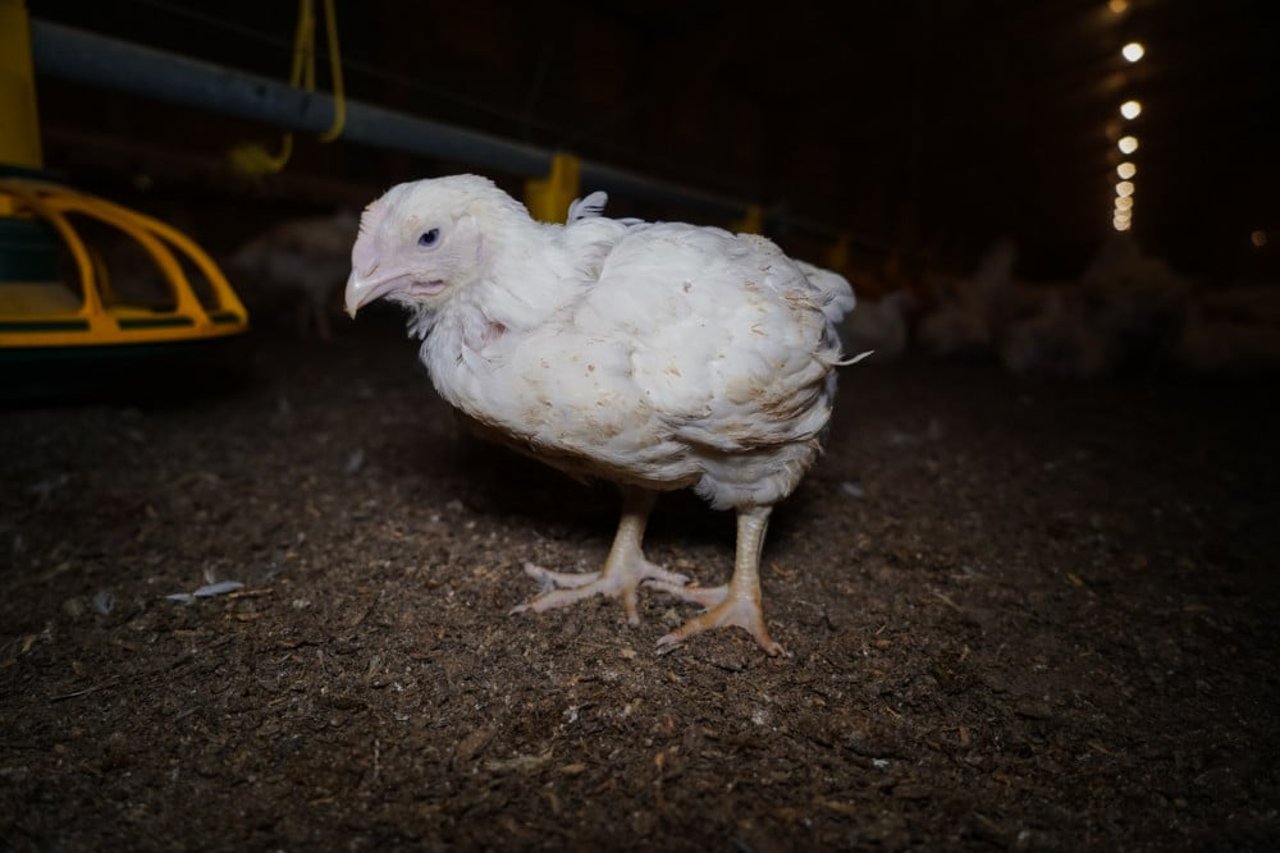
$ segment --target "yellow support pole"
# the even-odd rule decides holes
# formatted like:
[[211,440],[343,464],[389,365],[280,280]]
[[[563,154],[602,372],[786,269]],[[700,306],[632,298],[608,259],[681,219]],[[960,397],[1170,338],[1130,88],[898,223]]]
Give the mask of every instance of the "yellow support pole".
[[736,233],[762,234],[764,230],[764,211],[762,206],[758,204],[750,204],[747,209],[743,219],[733,221],[730,229]]
[[525,203],[532,217],[537,220],[549,223],[564,223],[570,204],[580,193],[580,162],[578,158],[567,153],[559,152],[554,155],[550,175],[544,179],[527,179],[525,186]]
[[850,238],[846,235],[842,235],[836,242],[825,250],[823,261],[827,269],[840,273],[847,276],[851,262],[851,253]]
[[39,132],[31,48],[29,17],[24,0],[0,0],[0,163],[38,169],[43,165]]

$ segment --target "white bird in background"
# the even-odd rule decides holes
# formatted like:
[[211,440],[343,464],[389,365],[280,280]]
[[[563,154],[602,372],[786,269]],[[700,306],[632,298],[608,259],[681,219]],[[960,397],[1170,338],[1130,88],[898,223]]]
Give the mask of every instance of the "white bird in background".
[[1280,369],[1280,285],[1247,284],[1202,291],[1192,301],[1175,355],[1182,364],[1199,372],[1220,371],[1243,373],[1254,371]]
[[999,330],[1013,310],[1014,272],[1017,259],[1017,245],[1011,240],[1004,237],[988,248],[971,280],[936,278],[930,282],[939,304],[918,323],[917,338],[930,352],[939,355],[970,355],[988,351],[998,336]]
[[1033,312],[1012,322],[1000,332],[996,351],[1005,366],[1016,374],[1079,379],[1095,378],[1109,372],[1114,364],[1113,342],[1106,334],[1090,323],[1083,302],[1072,289],[1047,286],[1039,290],[1025,290],[1034,302],[1025,297],[1021,302],[1035,306]]
[[[604,218],[602,193],[576,206],[567,226],[532,221],[525,208],[484,178],[461,175],[398,185],[366,209],[354,249],[345,302],[350,315],[371,301],[385,297],[409,309],[411,333],[423,339],[420,353],[440,394],[481,433],[573,475],[609,479],[623,490],[622,517],[608,558],[599,573],[562,573],[524,566],[549,589],[516,610],[544,611],[600,594],[621,598],[628,621],[638,623],[637,590],[642,583],[708,608],[658,642],[667,647],[713,627],[744,627],[769,655],[781,652],[763,620],[758,567],[771,508],[793,491],[816,458],[829,420],[841,352],[835,326],[855,301],[844,278],[788,258],[767,238],[678,223],[639,224]],[[738,535],[733,573],[728,585],[705,589],[646,560],[641,548],[645,526],[658,492],[692,487],[715,508],[736,510]]]
[[876,301],[859,299],[857,305],[841,327],[841,335],[851,349],[859,351],[870,350],[876,355],[868,363],[888,363],[902,356],[908,347],[909,337],[909,317],[915,306],[915,300],[907,290],[899,289],[886,294]]

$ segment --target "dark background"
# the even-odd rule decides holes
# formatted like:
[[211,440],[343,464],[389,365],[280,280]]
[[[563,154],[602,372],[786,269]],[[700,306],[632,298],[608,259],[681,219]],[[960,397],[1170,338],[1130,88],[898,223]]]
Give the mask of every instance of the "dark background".
[[[615,495],[467,439],[426,375],[396,311],[334,319],[332,342],[294,333],[295,306],[308,296],[232,274],[252,310],[252,331],[202,355],[150,346],[115,364],[95,351],[52,364],[97,397],[66,400],[15,355],[0,392],[36,383],[53,401],[0,405],[0,850],[15,850],[907,850],[1280,850],[1280,636],[1278,399],[1272,389],[1278,310],[1260,291],[1278,291],[1276,3],[1137,0],[1118,18],[1104,1],[844,3],[839,14],[800,4],[338,2],[351,97],[789,210],[859,236],[858,268],[965,274],[998,235],[1018,239],[1023,286],[943,303],[933,314],[976,336],[982,351],[938,359],[868,298],[850,318],[898,331],[897,346],[843,370],[827,451],[774,517],[760,570],[769,629],[791,656],[769,659],[744,631],[712,631],[661,657],[653,644],[695,611],[646,588],[638,627],[605,597],[554,613],[507,615],[538,592],[521,564],[588,572],[603,563],[617,522]],[[37,77],[46,161],[76,186],[167,219],[219,258],[280,219],[366,203],[392,183],[468,168],[301,135],[287,169],[257,183],[233,176],[224,154],[247,139],[279,146],[279,129]],[[297,6],[294,0],[30,2],[32,15],[285,80]],[[646,533],[647,558],[710,585],[729,577],[734,523],[685,492],[663,497]],[[1141,98],[1135,237],[1197,286],[1140,259],[1062,297],[1111,231],[1117,105]],[[1135,359],[1088,379],[1061,368],[1133,339],[1151,340]],[[1002,368],[1013,331],[1049,356],[1040,372]],[[185,605],[167,598],[219,580],[245,588]],[[612,213],[698,219],[616,196]],[[788,252],[819,261],[822,244],[775,233]],[[1147,58],[1127,67],[1118,50],[1131,37],[1147,44]],[[524,175],[491,175],[516,194]]]
[[[711,0],[683,2],[406,3],[337,3],[350,97],[528,142],[787,210],[851,233],[871,256],[895,250],[917,266],[965,271],[999,235],[1013,235],[1021,248],[1020,273],[1036,280],[1077,276],[1110,229],[1120,102],[1136,96],[1146,108],[1131,128],[1140,137],[1134,234],[1147,251],[1166,257],[1178,270],[1219,282],[1275,276],[1279,243],[1280,29],[1275,4],[1245,0],[1135,0],[1119,15],[1100,0],[905,2],[749,5]],[[273,77],[287,78],[297,6],[290,2],[183,3],[178,0],[122,0],[107,4],[32,0],[31,14]],[[273,139],[271,129],[40,79],[41,108],[51,166],[68,166],[105,138],[188,157],[219,157],[230,144],[248,138]],[[463,164],[441,164],[356,146],[299,140],[290,175],[357,195]],[[1134,66],[1121,59],[1120,47],[1141,40],[1148,54]],[[1270,229],[1270,248],[1256,249],[1249,241],[1255,229]],[[614,198],[615,214],[638,210],[626,198]],[[323,45],[318,74],[328,87]],[[681,218],[681,210],[642,211]]]

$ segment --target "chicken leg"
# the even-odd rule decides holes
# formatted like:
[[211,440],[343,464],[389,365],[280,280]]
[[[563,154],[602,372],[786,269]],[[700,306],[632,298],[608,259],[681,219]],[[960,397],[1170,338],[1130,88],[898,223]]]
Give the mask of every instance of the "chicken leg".
[[771,639],[763,619],[758,569],[771,506],[739,508],[737,519],[738,527],[734,571],[729,583],[723,586],[707,588],[670,583],[658,578],[649,581],[650,586],[680,598],[702,605],[707,610],[658,640],[658,647],[674,646],[694,635],[713,628],[729,626],[738,626],[748,631],[768,654],[775,656],[784,652],[783,646]]
[[686,576],[668,571],[646,560],[641,547],[648,518],[657,496],[654,491],[623,486],[623,508],[617,531],[609,554],[602,571],[586,573],[553,572],[527,562],[523,566],[527,574],[544,585],[544,591],[532,600],[512,609],[512,614],[529,610],[536,612],[567,606],[595,595],[621,597],[627,621],[633,625],[638,624],[637,589],[643,581],[660,582],[663,589],[678,590],[689,580]]

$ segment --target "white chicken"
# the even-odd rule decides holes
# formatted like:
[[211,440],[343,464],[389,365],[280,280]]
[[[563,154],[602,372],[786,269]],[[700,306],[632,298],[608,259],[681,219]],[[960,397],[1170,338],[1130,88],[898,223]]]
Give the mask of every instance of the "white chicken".
[[1175,356],[1182,364],[1199,372],[1219,371],[1241,373],[1280,368],[1280,285],[1244,284],[1198,293],[1192,302]]
[[[410,333],[423,339],[420,353],[438,391],[480,433],[575,476],[613,480],[624,493],[621,519],[607,560],[599,573],[560,573],[524,565],[547,589],[516,611],[559,608],[598,594],[621,598],[628,622],[638,624],[637,593],[642,583],[703,606],[707,610],[657,641],[667,647],[714,627],[740,626],[771,656],[782,651],[763,620],[758,567],[771,507],[791,493],[818,455],[831,410],[841,352],[835,326],[855,301],[844,278],[788,258],[767,238],[678,223],[639,224],[599,216],[598,204],[562,225],[538,224],[523,206],[482,177],[463,175],[399,184],[366,209],[354,249],[345,302],[349,314],[382,297],[408,308]],[[692,487],[715,508],[737,510],[737,544],[732,578],[724,587],[701,587],[646,560],[641,547],[645,526],[658,492]]]
[[876,354],[872,362],[888,363],[900,358],[907,349],[910,329],[909,318],[915,307],[914,297],[907,290],[897,289],[875,301],[860,299],[856,307],[845,321],[840,331],[842,337],[853,350],[872,350]]
[[924,347],[935,355],[973,355],[987,352],[997,338],[1000,327],[1009,313],[1014,282],[1013,275],[1017,259],[1017,246],[1011,239],[1003,238],[994,243],[985,253],[971,279],[955,279],[933,276],[929,283],[939,304],[918,323],[917,338]]

